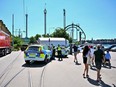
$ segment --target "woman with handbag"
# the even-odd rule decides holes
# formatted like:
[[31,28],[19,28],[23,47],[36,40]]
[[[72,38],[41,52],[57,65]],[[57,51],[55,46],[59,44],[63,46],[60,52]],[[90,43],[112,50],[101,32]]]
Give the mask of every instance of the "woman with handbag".
[[84,71],[83,76],[85,79],[85,72],[86,74],[87,79],[89,77],[88,73],[89,69],[88,67],[90,64],[91,52],[88,46],[85,46],[83,50],[83,61],[85,68],[84,66]]

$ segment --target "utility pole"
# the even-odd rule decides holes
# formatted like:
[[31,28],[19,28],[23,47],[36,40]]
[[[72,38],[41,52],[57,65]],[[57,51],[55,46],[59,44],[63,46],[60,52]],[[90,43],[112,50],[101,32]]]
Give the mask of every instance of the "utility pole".
[[44,33],[46,36],[46,17],[47,11],[45,7],[44,12]]
[[26,14],[26,38],[28,38],[28,14]]
[[21,38],[20,32],[21,34],[21,30],[19,28],[19,38]]
[[12,14],[12,47],[14,44],[14,14]]

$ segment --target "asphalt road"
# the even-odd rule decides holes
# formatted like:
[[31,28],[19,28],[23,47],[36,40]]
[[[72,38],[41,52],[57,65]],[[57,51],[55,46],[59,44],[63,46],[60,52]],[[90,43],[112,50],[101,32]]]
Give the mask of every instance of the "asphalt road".
[[110,69],[106,67],[102,67],[101,73],[102,77],[102,81],[99,83],[96,82],[96,70],[94,69],[89,69],[89,76],[88,80],[87,78],[84,79],[82,75],[83,73],[84,66],[82,62],[82,55],[80,52],[77,56],[80,64],[76,65],[73,60],[74,57],[71,55],[68,56],[68,58],[64,58],[63,61],[58,61],[58,59],[54,60],[47,64],[45,64],[42,62],[35,62],[29,65],[30,64],[25,64],[23,54],[24,56],[23,52],[19,51],[15,52],[12,52],[12,53],[0,58],[0,87],[116,87],[116,54],[115,52],[111,52],[112,59],[111,60],[112,67]]

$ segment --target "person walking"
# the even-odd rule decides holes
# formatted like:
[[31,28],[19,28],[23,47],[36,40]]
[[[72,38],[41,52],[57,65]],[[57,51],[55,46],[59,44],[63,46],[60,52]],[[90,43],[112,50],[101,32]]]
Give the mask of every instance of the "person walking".
[[77,65],[78,62],[77,57],[78,48],[75,43],[73,47],[74,51],[74,61]]
[[91,54],[90,50],[88,46],[85,46],[83,50],[83,61],[85,68],[84,66],[84,71],[83,76],[85,79],[85,72],[86,74],[87,79],[89,76],[88,74],[89,68],[88,69],[90,62]]
[[97,71],[97,81],[98,83],[101,79],[101,77],[99,76],[101,76],[100,72],[102,64],[102,62],[104,59],[104,54],[103,50],[100,49],[100,45],[98,45],[97,48],[98,49],[94,52],[95,62],[96,67]]
[[63,59],[62,58],[62,54],[60,45],[58,44],[57,50],[58,54],[58,57],[59,59],[58,58],[59,62],[61,58],[61,62]]
[[105,55],[105,60],[104,64],[107,65],[107,63],[110,69],[111,67],[111,63],[110,62],[111,56],[109,52],[109,50],[107,50],[107,53]]

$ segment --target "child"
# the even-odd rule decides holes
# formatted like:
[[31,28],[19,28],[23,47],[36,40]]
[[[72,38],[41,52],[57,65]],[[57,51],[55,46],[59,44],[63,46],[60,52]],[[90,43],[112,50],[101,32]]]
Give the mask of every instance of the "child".
[[109,66],[110,69],[111,67],[110,61],[111,57],[111,56],[108,50],[107,49],[107,53],[105,55],[105,65],[108,64]]

